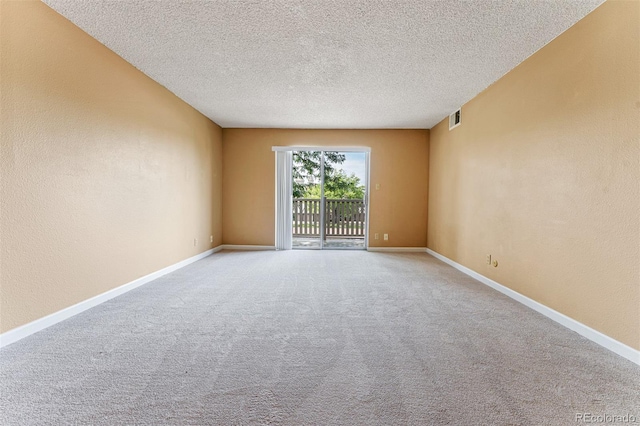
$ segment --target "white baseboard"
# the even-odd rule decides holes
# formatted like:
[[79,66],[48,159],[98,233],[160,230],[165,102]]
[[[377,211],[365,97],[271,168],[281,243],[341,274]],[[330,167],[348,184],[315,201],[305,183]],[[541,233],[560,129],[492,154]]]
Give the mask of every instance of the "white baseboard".
[[223,246],[219,246],[169,266],[108,291],[36,320],[8,331],[0,335],[0,348],[4,347],[35,333],[76,315],[98,305],[172,272],[206,257],[221,250]]
[[239,245],[225,244],[221,246],[220,246],[222,250],[234,250],[251,251],[272,250],[276,250],[275,246],[257,245]]
[[627,359],[636,364],[640,365],[640,351],[630,347],[596,330],[542,304],[496,282],[452,260],[430,249],[426,249],[427,253],[459,270],[471,277],[532,309],[573,331],[609,350]]
[[415,252],[424,253],[427,247],[368,247],[366,251],[377,252]]

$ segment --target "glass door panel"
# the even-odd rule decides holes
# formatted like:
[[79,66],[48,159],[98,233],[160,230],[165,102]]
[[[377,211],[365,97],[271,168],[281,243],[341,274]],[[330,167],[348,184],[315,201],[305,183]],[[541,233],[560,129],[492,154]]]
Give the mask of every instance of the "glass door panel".
[[292,173],[293,183],[292,212],[293,216],[292,225],[293,229],[292,244],[293,249],[322,249],[322,206],[321,202],[322,162],[323,158],[322,151],[295,151],[292,153],[293,159]]
[[366,152],[350,152],[326,151],[323,158],[323,184],[322,193],[323,197],[325,229],[322,244],[324,249],[365,249],[366,215]]

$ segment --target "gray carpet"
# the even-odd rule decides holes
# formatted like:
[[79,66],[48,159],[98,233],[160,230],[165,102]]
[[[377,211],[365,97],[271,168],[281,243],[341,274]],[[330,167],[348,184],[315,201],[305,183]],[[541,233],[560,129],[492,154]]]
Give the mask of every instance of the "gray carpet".
[[287,252],[221,252],[5,348],[0,353],[0,423],[4,425],[52,424],[229,425],[257,424],[316,425],[434,424],[575,425],[576,413],[635,415],[640,419],[640,368],[425,254],[395,254],[358,251],[291,251]]

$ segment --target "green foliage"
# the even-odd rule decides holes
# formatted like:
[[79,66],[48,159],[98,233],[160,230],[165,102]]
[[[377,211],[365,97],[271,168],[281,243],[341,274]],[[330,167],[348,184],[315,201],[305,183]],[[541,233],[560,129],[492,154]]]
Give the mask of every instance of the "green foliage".
[[[303,198],[306,191],[315,183],[309,183],[309,179],[315,182],[320,182],[320,177],[321,151],[293,151],[293,168],[292,172],[293,184],[293,198]],[[324,166],[325,178],[335,171],[334,165],[341,164],[345,161],[345,155],[337,152],[325,152],[325,159]]]
[[[320,198],[321,190],[319,182],[321,175],[320,171],[321,157],[321,152],[317,151],[293,151],[293,168],[292,172],[293,182],[293,198]],[[364,199],[364,186],[355,174],[348,175],[342,170],[336,170],[335,165],[342,164],[345,160],[345,155],[338,152],[325,152],[324,170],[325,176],[325,198],[348,199]]]
[[[364,185],[360,183],[360,179],[354,174],[348,175],[342,170],[333,170],[325,176],[325,198],[334,199],[364,199]],[[320,198],[321,190],[319,183],[305,188],[302,198]]]

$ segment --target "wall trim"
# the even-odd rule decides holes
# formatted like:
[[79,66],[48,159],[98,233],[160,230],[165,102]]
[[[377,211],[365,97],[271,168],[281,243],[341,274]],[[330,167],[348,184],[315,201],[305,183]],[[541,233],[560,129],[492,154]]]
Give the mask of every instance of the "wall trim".
[[427,248],[425,247],[367,247],[367,251],[376,252],[417,252],[424,253]]
[[224,244],[221,246],[221,250],[237,250],[248,251],[269,250],[276,250],[276,246],[260,245],[238,245],[228,244]]
[[[630,347],[596,330],[498,283],[430,249],[417,247],[368,247],[367,251],[378,252],[425,252],[471,277],[551,319],[556,322],[609,350],[640,366],[640,351]],[[275,246],[245,245],[221,245],[139,278],[123,285],[31,322],[8,331],[0,335],[0,348],[4,347],[116,297],[222,250],[275,250]]]
[[635,349],[604,334],[559,312],[521,294],[482,275],[428,248],[426,248],[427,253],[471,277],[528,307],[571,330],[609,350],[621,356],[640,366],[640,351]]
[[365,146],[272,146],[272,151],[330,151],[353,152],[371,152],[371,147]]
[[110,290],[43,317],[23,325],[10,330],[0,335],[0,348],[7,346],[51,326],[123,294],[188,265],[211,255],[212,254],[221,250],[223,246],[218,246],[149,274]]

